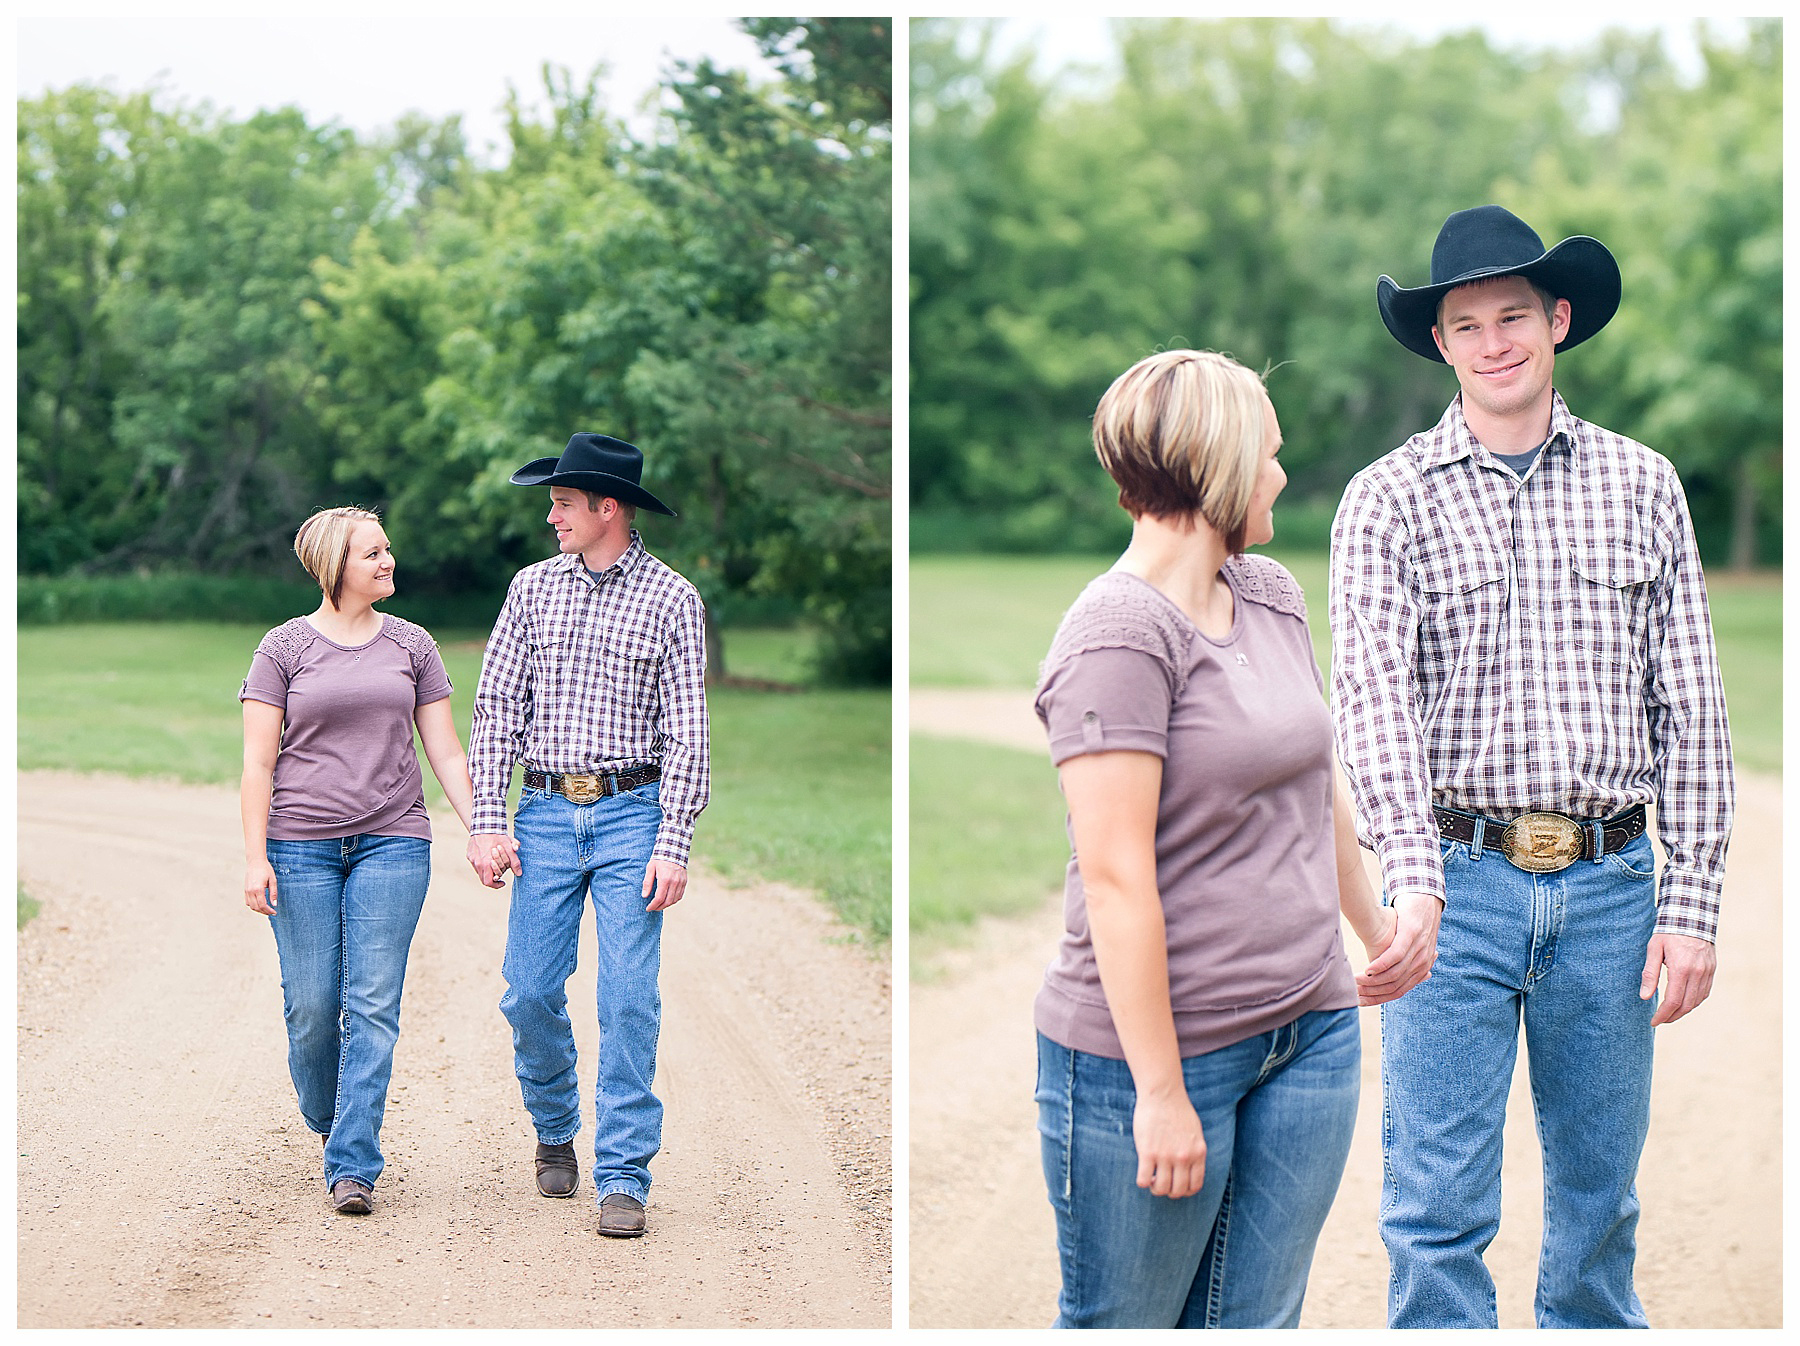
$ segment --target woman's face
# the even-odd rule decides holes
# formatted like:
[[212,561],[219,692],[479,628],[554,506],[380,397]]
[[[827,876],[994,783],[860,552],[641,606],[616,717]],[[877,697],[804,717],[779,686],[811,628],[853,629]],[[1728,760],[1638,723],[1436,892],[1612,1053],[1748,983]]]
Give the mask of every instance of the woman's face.
[[392,595],[395,590],[393,579],[395,560],[382,526],[373,520],[361,519],[354,523],[344,570],[342,597],[372,603]]
[[1277,458],[1282,438],[1275,411],[1265,392],[1264,396],[1267,413],[1267,430],[1260,469],[1247,511],[1244,546],[1267,544],[1273,537],[1272,505],[1286,484],[1287,477]]

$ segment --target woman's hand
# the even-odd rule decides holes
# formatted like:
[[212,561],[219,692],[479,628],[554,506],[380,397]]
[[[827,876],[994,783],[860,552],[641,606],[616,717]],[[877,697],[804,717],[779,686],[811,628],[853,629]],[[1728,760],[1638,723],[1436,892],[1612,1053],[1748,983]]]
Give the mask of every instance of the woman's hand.
[[1356,978],[1360,1005],[1380,1004],[1396,999],[1427,979],[1436,957],[1437,936],[1443,904],[1434,896],[1416,892],[1406,892],[1398,895],[1391,907],[1384,908],[1393,923],[1382,950]]
[[1368,967],[1376,963],[1392,944],[1397,928],[1397,916],[1393,909],[1384,906],[1379,908],[1371,928],[1358,932],[1358,937],[1364,948],[1366,959],[1364,972],[1357,973],[1358,1003],[1363,1006],[1376,1005],[1395,996],[1386,982],[1378,989],[1368,981]]
[[253,911],[266,915],[274,916],[277,903],[277,879],[272,867],[267,860],[247,862],[244,890],[246,905]]
[[1179,1199],[1193,1195],[1201,1189],[1205,1172],[1206,1147],[1201,1123],[1185,1091],[1165,1094],[1140,1094],[1133,1113],[1133,1136],[1139,1162],[1136,1183],[1155,1195]]

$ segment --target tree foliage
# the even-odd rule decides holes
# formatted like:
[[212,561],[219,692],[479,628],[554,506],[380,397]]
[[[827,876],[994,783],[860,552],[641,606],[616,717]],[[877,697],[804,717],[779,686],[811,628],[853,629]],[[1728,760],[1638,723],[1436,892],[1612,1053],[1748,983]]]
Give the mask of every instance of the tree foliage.
[[702,62],[667,76],[673,106],[643,141],[605,114],[597,81],[546,66],[547,114],[508,108],[512,156],[502,169],[473,166],[456,123],[409,118],[372,144],[286,109],[240,122],[80,87],[20,104],[20,565],[28,574],[160,565],[275,572],[299,519],[315,506],[352,500],[381,508],[413,589],[491,593],[546,550],[542,500],[506,480],[527,459],[557,454],[574,430],[603,430],[644,447],[647,486],[679,509],[679,519],[640,518],[649,545],[695,579],[717,619],[759,602],[807,611],[821,626],[827,675],[883,681],[889,663],[890,41],[885,20],[755,19],[744,24],[786,77],[768,88]]
[[1451,211],[1492,200],[1520,213],[1547,239],[1588,232],[1610,243],[1626,272],[1626,306],[1607,333],[1558,364],[1558,378],[1579,413],[1652,444],[1681,467],[1714,554],[1735,526],[1739,556],[1760,527],[1763,559],[1778,555],[1780,292],[1780,25],[1755,24],[1744,48],[1705,42],[1706,78],[1693,88],[1677,80],[1657,41],[1612,34],[1590,51],[1501,51],[1473,31],[1426,42],[1327,20],[1132,20],[1115,25],[1122,74],[1109,89],[1072,94],[1032,74],[1030,53],[999,61],[982,24],[918,20],[912,42],[911,479],[915,546],[1082,549],[1120,542],[1123,522],[1087,441],[1090,412],[1112,377],[1151,351],[1183,344],[1225,351],[1268,375],[1285,434],[1290,500],[1333,501],[1353,471],[1435,420],[1456,389],[1451,372],[1406,353],[1382,328],[1372,298],[1377,274],[1423,284],[1435,230]]

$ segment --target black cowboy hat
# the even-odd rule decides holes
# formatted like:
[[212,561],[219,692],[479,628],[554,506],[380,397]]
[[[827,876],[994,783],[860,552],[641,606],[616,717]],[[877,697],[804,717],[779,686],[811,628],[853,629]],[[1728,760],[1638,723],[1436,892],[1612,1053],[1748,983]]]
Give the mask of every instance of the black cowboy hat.
[[513,473],[509,479],[513,484],[533,486],[561,486],[593,492],[672,517],[677,513],[639,485],[644,457],[636,446],[602,434],[575,433],[560,456],[535,459]]
[[1621,276],[1616,261],[1603,244],[1588,236],[1570,236],[1546,252],[1539,237],[1523,220],[1495,204],[1455,212],[1444,223],[1433,247],[1430,284],[1405,290],[1384,274],[1377,281],[1377,299],[1382,318],[1390,333],[1408,349],[1428,359],[1443,362],[1431,334],[1440,297],[1457,286],[1494,277],[1520,275],[1540,284],[1556,297],[1569,299],[1572,317],[1566,337],[1555,346],[1558,351],[1573,347],[1601,330],[1616,312],[1621,296]]

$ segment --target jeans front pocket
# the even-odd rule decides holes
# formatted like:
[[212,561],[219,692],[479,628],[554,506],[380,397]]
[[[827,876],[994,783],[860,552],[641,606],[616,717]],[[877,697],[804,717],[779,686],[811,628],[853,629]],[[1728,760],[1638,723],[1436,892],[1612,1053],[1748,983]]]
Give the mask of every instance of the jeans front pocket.
[[1654,880],[1655,874],[1654,850],[1646,836],[1639,836],[1620,850],[1607,854],[1604,858],[1606,865],[1625,878],[1644,881]]

